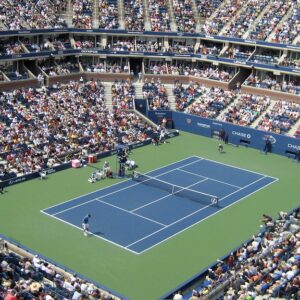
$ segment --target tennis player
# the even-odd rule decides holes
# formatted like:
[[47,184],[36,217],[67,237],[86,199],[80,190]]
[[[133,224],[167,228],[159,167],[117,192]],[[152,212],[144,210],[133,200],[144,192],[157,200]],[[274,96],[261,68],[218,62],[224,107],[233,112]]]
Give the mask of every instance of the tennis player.
[[218,150],[221,154],[223,151],[223,146],[220,142],[218,146]]
[[133,179],[137,179],[138,177],[138,173],[135,171],[133,171],[132,176]]
[[89,219],[91,218],[91,214],[90,213],[88,214],[84,217],[82,221],[82,225],[84,236],[87,236],[88,235],[89,227]]

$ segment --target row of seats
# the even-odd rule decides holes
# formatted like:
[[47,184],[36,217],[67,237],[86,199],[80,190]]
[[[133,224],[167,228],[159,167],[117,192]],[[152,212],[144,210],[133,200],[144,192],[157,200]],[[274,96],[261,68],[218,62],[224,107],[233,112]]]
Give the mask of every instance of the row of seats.
[[127,30],[134,31],[144,31],[145,28],[144,23],[144,13],[145,15],[143,0],[124,0],[124,11],[125,17],[124,15],[125,23],[125,27]]
[[174,83],[173,93],[175,96],[176,110],[179,111],[185,111],[185,109],[199,97],[201,96],[201,89],[199,84],[195,82],[190,82],[188,86],[186,87],[185,87],[178,81]]
[[223,5],[220,6],[220,9],[217,9],[214,15],[214,18],[211,18],[206,21],[205,24],[201,25],[201,32],[205,34],[213,35],[217,35],[226,25],[238,12],[242,7],[246,7],[247,3],[247,0],[225,0]]
[[160,32],[161,31],[163,32],[170,31],[170,17],[167,6],[167,1],[165,0],[149,0],[149,13],[151,28],[152,31]]
[[[293,43],[295,39],[299,36],[300,32],[300,3],[298,2],[293,2],[292,5],[292,15],[286,20],[277,28],[276,28],[274,33],[272,37],[272,42],[289,44]],[[299,40],[298,43],[299,45]]]
[[292,4],[293,0],[286,1],[284,0],[275,0],[277,1],[272,1],[270,7],[269,5],[268,10],[264,16],[263,16],[252,30],[249,36],[249,38],[256,40],[263,40],[267,39],[285,15],[286,15],[290,8]]

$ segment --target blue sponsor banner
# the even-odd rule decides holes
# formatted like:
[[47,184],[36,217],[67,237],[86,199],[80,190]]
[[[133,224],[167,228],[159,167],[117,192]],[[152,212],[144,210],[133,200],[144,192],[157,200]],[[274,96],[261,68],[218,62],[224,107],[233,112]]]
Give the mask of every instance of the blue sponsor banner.
[[180,130],[208,137],[217,136],[222,129],[228,134],[229,143],[237,145],[242,145],[263,151],[267,140],[271,141],[272,147],[272,153],[287,156],[294,157],[298,150],[300,152],[300,139],[259,130],[252,128],[235,125],[228,123],[196,116],[179,112],[163,111],[149,111],[148,117],[153,121],[156,122],[162,117],[173,120],[174,128]]
[[57,55],[58,51],[43,51],[41,52],[36,52],[19,54],[5,55],[0,56],[0,60],[21,59],[36,58],[43,57],[47,57],[51,55]]
[[[18,183],[25,182],[25,181],[39,177],[39,172],[33,172],[35,173],[27,174],[22,176],[10,178],[10,179],[2,181],[2,183],[0,180],[0,185],[1,187],[5,187],[13,185]],[[64,170],[71,167],[71,163],[69,162],[61,165],[50,168],[45,169],[45,171],[47,174],[51,174],[56,172],[59,171]]]
[[110,30],[102,29],[84,29],[72,28],[68,28],[69,32],[76,33],[98,33],[115,34],[126,34],[130,33],[126,30],[120,30],[114,29]]
[[177,112],[173,112],[173,120],[175,128],[181,130],[210,137],[219,132],[223,129],[228,135],[230,143],[237,145],[245,145],[259,150],[263,150],[267,139],[272,143],[272,152],[281,155],[286,155],[293,156],[296,152],[300,150],[300,139],[263,131],[257,130],[252,128],[234,125],[230,123],[222,122],[215,120],[207,119],[192,115]]
[[148,117],[154,122],[158,124],[160,123],[161,119],[166,118],[168,120],[172,119],[172,111],[166,110],[149,110],[148,113]]
[[59,29],[30,29],[16,30],[0,31],[0,36],[21,35],[21,36],[28,35],[40,34],[59,33],[68,33],[69,31],[70,30],[66,28],[63,28]]
[[135,108],[141,113],[145,115],[147,114],[148,108],[147,101],[144,99],[135,99]]

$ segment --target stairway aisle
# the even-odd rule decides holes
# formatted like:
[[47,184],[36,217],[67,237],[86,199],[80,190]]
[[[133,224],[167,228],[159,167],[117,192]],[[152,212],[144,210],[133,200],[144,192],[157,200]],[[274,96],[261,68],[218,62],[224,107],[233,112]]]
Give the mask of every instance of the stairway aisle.
[[296,132],[298,129],[299,128],[300,130],[300,117],[299,119],[296,123],[291,129],[289,132],[289,135],[294,136]]
[[176,106],[175,97],[173,93],[173,89],[174,85],[172,84],[164,84],[165,87],[167,92],[169,105],[171,110],[175,110]]
[[135,98],[138,99],[143,99],[143,90],[142,92],[143,83],[136,81],[138,82],[136,82],[133,84],[135,88]]
[[112,100],[112,93],[111,91],[112,85],[114,83],[110,82],[103,82],[103,85],[105,90],[105,94],[106,104],[107,108],[111,109],[113,107]]

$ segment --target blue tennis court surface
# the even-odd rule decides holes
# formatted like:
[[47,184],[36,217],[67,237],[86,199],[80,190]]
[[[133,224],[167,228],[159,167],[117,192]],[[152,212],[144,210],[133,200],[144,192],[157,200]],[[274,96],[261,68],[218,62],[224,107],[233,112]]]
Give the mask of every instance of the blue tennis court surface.
[[137,254],[144,252],[223,209],[254,193],[278,180],[278,179],[243,169],[223,164],[196,156],[188,158],[152,171],[146,174],[169,183],[194,190],[205,194],[214,195],[219,198],[219,205],[215,206],[208,203],[195,201],[169,192],[158,187],[134,181],[128,180],[43,210],[43,213],[77,228],[81,229],[81,223],[84,216],[88,213],[93,213],[90,222],[90,230],[94,236],[98,237]]

